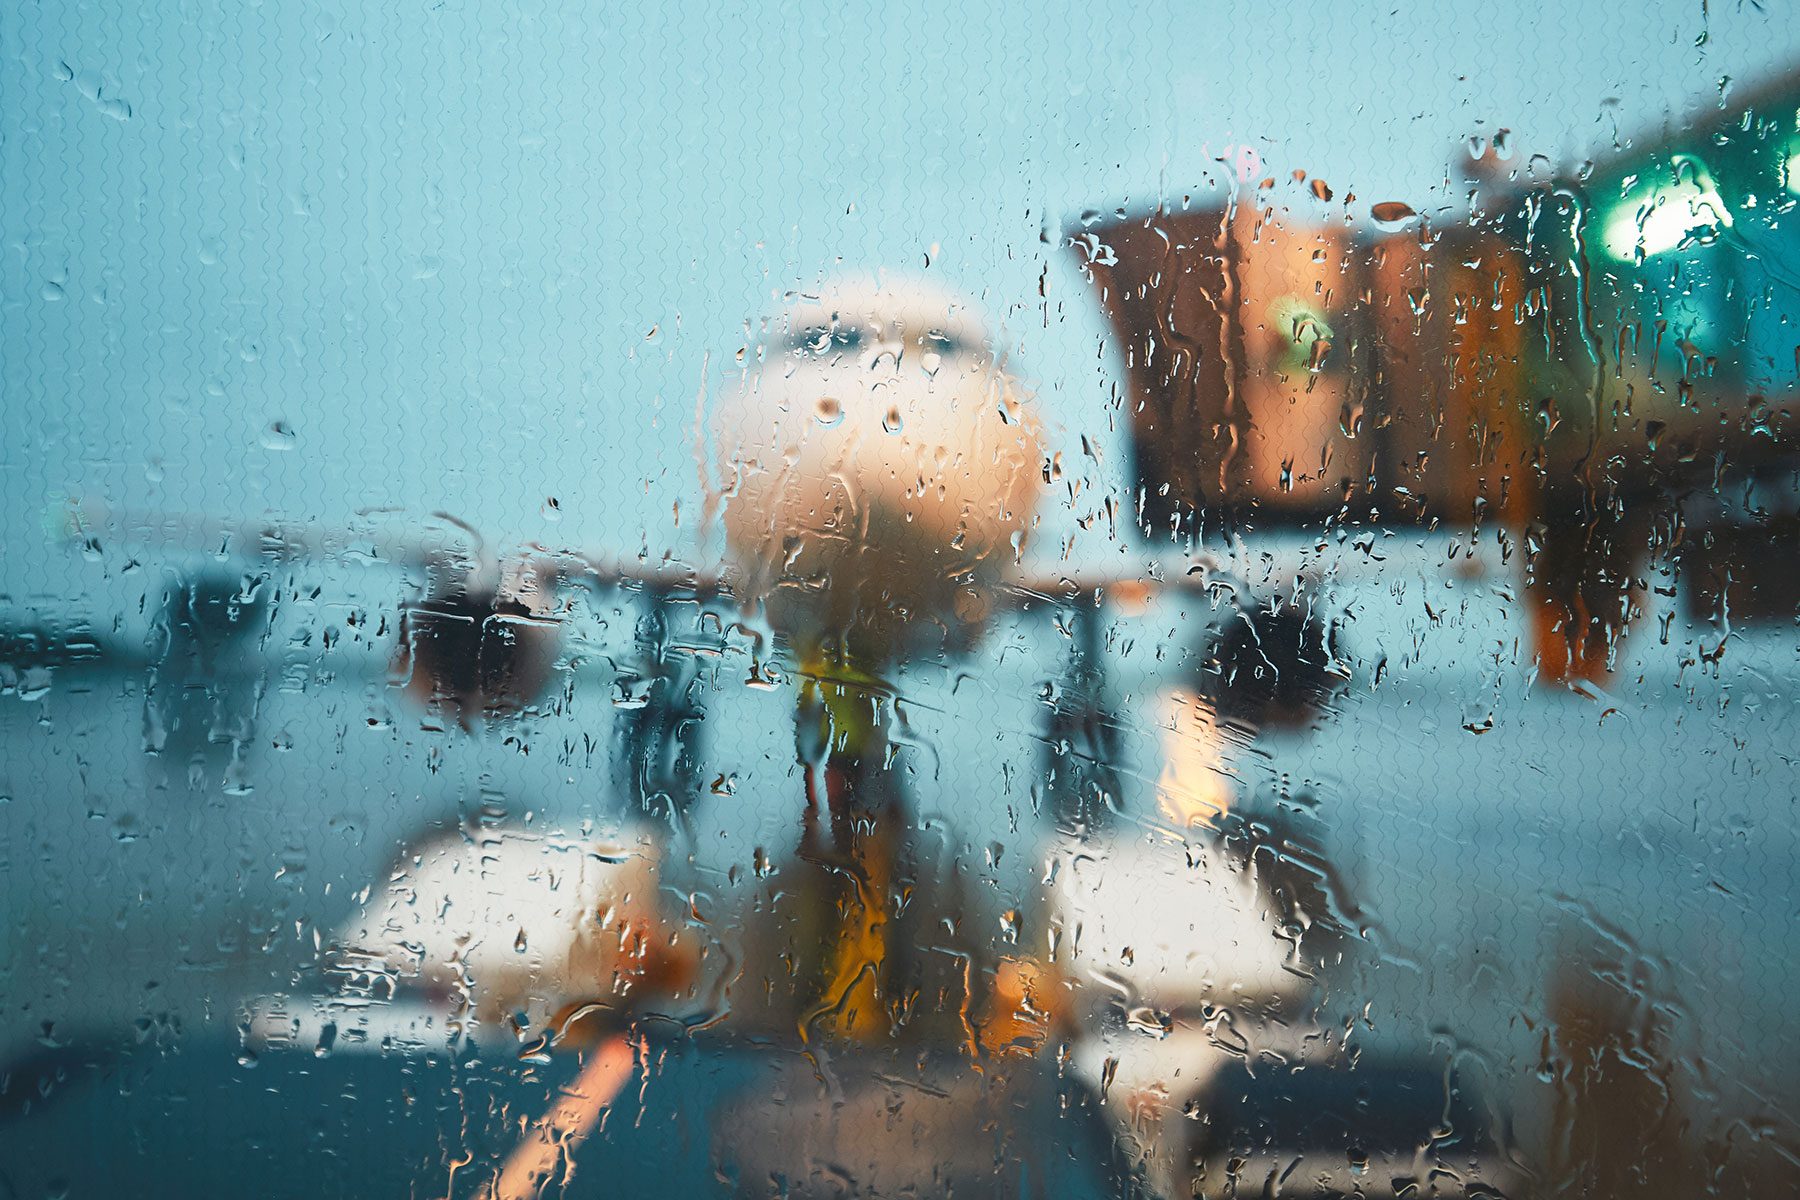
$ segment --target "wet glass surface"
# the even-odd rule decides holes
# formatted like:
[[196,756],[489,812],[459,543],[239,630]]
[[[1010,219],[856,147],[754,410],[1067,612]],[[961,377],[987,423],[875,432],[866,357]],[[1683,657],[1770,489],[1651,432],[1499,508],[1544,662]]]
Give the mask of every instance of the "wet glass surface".
[[1795,710],[1800,698],[1800,41],[1778,9],[1667,4],[1507,10],[892,6],[873,12],[287,3],[120,11],[41,5],[0,19],[0,1196],[548,1196],[1789,1196],[1800,1173]]

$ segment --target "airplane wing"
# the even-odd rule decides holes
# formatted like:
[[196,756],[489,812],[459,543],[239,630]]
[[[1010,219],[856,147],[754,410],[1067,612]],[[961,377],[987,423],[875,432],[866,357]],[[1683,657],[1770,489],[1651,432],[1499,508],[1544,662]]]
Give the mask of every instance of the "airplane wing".
[[115,544],[152,547],[162,552],[274,563],[328,561],[425,573],[429,589],[467,593],[506,592],[508,583],[529,576],[544,582],[566,582],[601,588],[636,588],[655,594],[729,595],[730,590],[721,571],[691,567],[672,560],[629,559],[531,542],[508,548],[494,544],[467,523],[445,512],[434,512],[423,518],[405,509],[385,508],[361,510],[349,524],[333,525],[274,516],[227,517],[162,511],[119,509],[91,499],[71,498],[54,505],[48,521],[54,541],[98,551]]
[[[736,594],[728,568],[695,566],[672,559],[633,558],[531,542],[500,548],[462,520],[440,511],[423,518],[405,510],[383,508],[360,511],[351,523],[337,526],[273,516],[226,517],[147,510],[116,509],[94,500],[68,499],[53,508],[49,522],[57,541],[97,551],[116,544],[153,547],[161,551],[276,563],[319,560],[424,573],[436,588],[487,593],[502,589],[506,579],[530,575],[541,581],[600,589],[639,590],[658,597],[733,598]],[[1160,597],[1217,596],[1243,587],[1213,555],[1184,560],[1179,574],[1169,575],[1153,563],[1138,575],[1078,570],[1061,573],[1029,567],[1011,571],[986,587],[996,610],[1021,612],[1078,605],[1118,605],[1133,611]]]
[[[516,693],[548,678],[564,614],[556,599],[565,589],[635,593],[652,606],[680,600],[741,601],[727,568],[698,567],[669,558],[622,557],[531,542],[504,548],[446,512],[420,516],[400,509],[370,509],[339,526],[267,515],[228,517],[117,509],[92,501],[70,500],[59,506],[51,520],[61,541],[97,552],[116,545],[147,546],[169,555],[270,564],[325,561],[403,572],[422,592],[401,606],[400,667],[429,676],[435,688],[460,679],[451,690],[476,696],[509,689]],[[1160,603],[1184,607],[1183,619],[1231,609],[1255,620],[1282,608],[1308,577],[1341,576],[1347,562],[1366,561],[1369,569],[1380,569],[1380,556],[1302,548],[1277,556],[1259,552],[1252,571],[1212,553],[1190,554],[1174,564],[1143,559],[1135,573],[1086,569],[1060,571],[1024,564],[991,581],[971,582],[976,627],[997,616],[1062,612],[1097,620],[1107,613],[1134,615]],[[506,685],[488,677],[504,661],[537,663],[526,679]]]

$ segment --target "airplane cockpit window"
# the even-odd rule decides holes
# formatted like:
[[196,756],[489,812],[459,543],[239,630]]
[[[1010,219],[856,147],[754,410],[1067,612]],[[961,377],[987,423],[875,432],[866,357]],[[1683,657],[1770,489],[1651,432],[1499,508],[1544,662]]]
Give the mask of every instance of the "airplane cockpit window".
[[811,326],[789,336],[785,347],[790,353],[807,358],[829,359],[842,355],[854,356],[878,345],[892,345],[903,357],[907,349],[915,349],[921,355],[934,355],[938,358],[974,356],[983,349],[959,336],[934,330],[909,336],[904,328],[895,328],[886,336],[871,336],[870,331],[858,327],[834,326]]
[[844,326],[818,326],[805,329],[791,336],[787,346],[796,353],[825,357],[847,353],[854,353],[864,344],[864,332],[859,328]]
[[1788,1200],[1800,1178],[1800,766],[1800,21],[1765,3],[1370,4],[1293,6],[905,1],[779,13],[722,4],[268,0],[258,4],[15,5],[0,15],[0,1198],[1028,1197],[1032,1200]]

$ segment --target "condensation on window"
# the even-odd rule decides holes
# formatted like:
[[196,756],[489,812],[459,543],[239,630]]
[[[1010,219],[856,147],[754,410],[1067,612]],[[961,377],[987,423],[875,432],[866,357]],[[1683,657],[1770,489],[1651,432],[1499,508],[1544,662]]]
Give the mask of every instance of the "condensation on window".
[[0,21],[0,1196],[483,1197],[1788,1197],[1800,1177],[1796,712],[1800,691],[1800,34],[1778,5],[1188,6],[897,3],[872,9],[278,1],[245,6],[25,6]]

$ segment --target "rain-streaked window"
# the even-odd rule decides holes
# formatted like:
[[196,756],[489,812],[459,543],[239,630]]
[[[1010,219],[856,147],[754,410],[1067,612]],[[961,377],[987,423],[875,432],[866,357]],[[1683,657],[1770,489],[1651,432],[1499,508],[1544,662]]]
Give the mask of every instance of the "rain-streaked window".
[[0,25],[0,1197],[1367,1197],[1788,1197],[1800,1178],[1800,1027],[1793,933],[1800,879],[1800,29],[1778,4],[1358,7],[894,4],[872,8],[269,0],[259,5],[18,5]]

